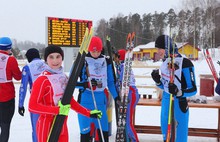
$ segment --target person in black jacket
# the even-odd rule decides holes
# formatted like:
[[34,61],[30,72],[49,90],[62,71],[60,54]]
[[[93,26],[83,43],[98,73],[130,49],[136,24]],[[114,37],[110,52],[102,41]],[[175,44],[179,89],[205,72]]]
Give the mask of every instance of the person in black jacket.
[[[188,132],[189,109],[186,97],[194,96],[197,92],[194,67],[193,63],[188,59],[180,55],[176,46],[170,37],[166,35],[161,35],[156,39],[155,46],[157,48],[157,52],[161,59],[163,59],[163,63],[160,67],[161,75],[158,70],[153,70],[151,75],[156,84],[159,88],[163,89],[163,93],[161,105],[161,129],[163,136],[164,142],[166,141],[167,136],[169,108],[169,104],[171,95],[172,93],[174,96],[174,117],[177,125],[176,128],[176,138],[175,142],[187,142]],[[175,69],[174,72],[174,80],[172,83],[172,78],[171,71],[173,65]],[[170,63],[173,58],[174,64]]]

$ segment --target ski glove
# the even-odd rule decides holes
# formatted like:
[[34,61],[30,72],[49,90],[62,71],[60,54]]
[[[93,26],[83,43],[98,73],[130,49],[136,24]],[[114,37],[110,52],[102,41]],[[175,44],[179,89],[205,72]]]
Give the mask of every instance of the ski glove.
[[151,74],[152,78],[156,83],[158,85],[160,85],[161,81],[160,82],[161,76],[159,74],[159,70],[158,69],[154,69]]
[[25,109],[23,108],[25,107],[19,107],[18,109],[18,113],[22,116],[24,116]]
[[169,83],[168,86],[169,92],[174,95],[178,97],[181,97],[182,95],[182,91],[178,89],[176,85],[173,83]]
[[61,101],[58,102],[59,110],[59,115],[63,115],[67,116],[69,112],[70,108],[70,104],[64,105],[61,103]]
[[90,117],[92,118],[96,118],[101,119],[102,115],[102,112],[99,110],[93,110],[91,111],[90,112]]

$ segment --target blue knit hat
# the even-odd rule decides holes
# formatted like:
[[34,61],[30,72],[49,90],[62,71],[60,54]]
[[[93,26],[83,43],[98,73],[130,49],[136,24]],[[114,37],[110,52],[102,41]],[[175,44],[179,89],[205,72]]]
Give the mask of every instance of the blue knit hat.
[[10,38],[8,37],[1,37],[0,40],[0,50],[10,50],[12,47],[12,42]]

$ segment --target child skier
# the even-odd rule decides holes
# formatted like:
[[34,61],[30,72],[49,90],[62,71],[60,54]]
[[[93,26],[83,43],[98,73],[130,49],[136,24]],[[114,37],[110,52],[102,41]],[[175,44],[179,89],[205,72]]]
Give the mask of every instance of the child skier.
[[[24,116],[25,111],[24,104],[25,99],[27,90],[28,83],[29,84],[30,90],[31,93],[31,90],[33,83],[40,74],[44,71],[46,66],[43,60],[40,59],[39,51],[35,48],[32,48],[28,50],[25,55],[29,63],[23,67],[22,72],[22,77],[21,84],[19,92],[19,102],[18,111],[21,116]],[[32,138],[33,142],[39,142],[37,141],[36,130],[36,125],[39,115],[39,114],[34,113],[30,113],[32,129]]]
[[[46,142],[48,138],[50,131],[55,115],[59,115],[58,114],[67,116],[68,114],[70,107],[77,112],[82,114],[88,117],[101,118],[101,112],[97,110],[90,111],[80,105],[72,98],[70,104],[66,105],[62,105],[60,99],[62,98],[66,84],[68,79],[64,72],[63,73],[62,62],[64,55],[63,50],[58,46],[52,45],[45,48],[45,52],[44,57],[45,61],[48,65],[45,70],[35,81],[33,85],[29,103],[29,112],[36,113],[40,114],[39,118],[37,122],[37,137],[39,142]],[[59,142],[68,142],[68,134],[67,121],[67,117],[66,118],[59,138]]]
[[[104,137],[105,142],[108,142],[108,120],[106,111],[107,99],[104,91],[107,86],[112,95],[115,100],[119,100],[116,90],[114,82],[113,71],[111,63],[110,65],[110,60],[105,56],[101,54],[102,48],[102,42],[100,38],[95,36],[91,38],[91,42],[89,48],[89,52],[86,56],[85,61],[86,59],[86,62],[82,70],[80,77],[80,81],[82,81],[77,84],[80,85],[81,83],[82,88],[80,89],[80,93],[78,97],[78,101],[79,101],[81,105],[89,109],[94,109],[94,101],[95,101],[97,104],[98,109],[102,111],[102,119],[100,119],[102,129]],[[100,128],[98,124],[97,120],[91,119],[81,115],[82,114],[78,114],[78,118],[80,129],[81,136],[80,141],[83,142],[89,142],[90,140],[91,123],[94,123],[96,128],[98,129],[99,140],[102,140],[101,135]],[[92,84],[92,86],[88,85],[88,77],[90,76]],[[95,100],[94,100],[93,99],[91,89],[92,88],[94,92]]]
[[[161,128],[164,142],[166,141],[167,135],[168,120],[169,110],[169,103],[171,95],[169,94],[174,94],[174,117],[177,125],[176,128],[176,137],[175,142],[187,142],[188,130],[189,109],[186,97],[194,96],[197,92],[197,89],[195,79],[194,67],[192,63],[189,59],[182,57],[178,52],[177,46],[171,42],[173,42],[169,36],[165,35],[161,35],[156,39],[155,46],[158,49],[157,53],[163,61],[163,62],[160,68],[161,72],[161,76],[158,70],[153,70],[151,75],[156,84],[159,88],[163,89],[163,93],[161,105]],[[171,67],[170,62],[170,58],[174,58],[174,64],[172,65],[175,69],[174,74],[174,83],[170,82],[170,69]]]
[[[130,86],[129,90],[128,99],[129,99],[127,107],[126,122],[126,133],[131,142],[139,142],[139,140],[133,124],[133,120],[134,116],[133,116],[135,108],[139,100],[139,94],[137,89],[135,85],[135,80],[134,76],[133,71],[131,71],[130,80]],[[118,50],[118,56],[121,63],[119,68],[116,67],[118,76],[116,77],[119,77],[120,82],[119,84],[122,84],[123,75],[124,63],[125,58],[126,50],[122,49],[120,50]],[[120,88],[121,85],[118,87],[116,88]]]

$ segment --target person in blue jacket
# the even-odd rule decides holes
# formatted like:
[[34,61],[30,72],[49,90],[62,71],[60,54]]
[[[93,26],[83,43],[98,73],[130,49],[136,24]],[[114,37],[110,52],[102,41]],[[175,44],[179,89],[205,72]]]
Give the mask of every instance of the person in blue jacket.
[[[135,129],[133,124],[133,120],[135,116],[134,115],[135,108],[139,100],[139,94],[137,88],[136,89],[135,78],[133,72],[134,71],[131,71],[130,80],[129,79],[130,83],[128,97],[127,113],[126,116],[126,133],[128,137],[129,141],[134,142],[139,142],[139,140]],[[119,60],[120,63],[118,65],[119,67],[116,66],[117,74],[118,74],[117,77],[119,81],[119,83],[117,83],[117,89],[118,87],[120,92],[123,77],[124,67],[124,62],[125,58],[126,50],[122,49],[117,51]]]
[[[28,61],[28,64],[23,67],[22,72],[22,77],[21,84],[20,88],[19,93],[18,113],[22,116],[24,116],[25,111],[24,104],[25,99],[28,85],[29,83],[30,93],[33,83],[40,74],[44,71],[46,66],[45,65],[44,61],[40,59],[39,51],[37,49],[33,48],[32,48],[28,50],[25,55]],[[32,129],[32,138],[33,142],[37,142],[36,129],[36,125],[39,115],[34,113],[30,113]]]
[[[106,56],[101,54],[102,48],[103,48],[102,44],[102,40],[98,37],[94,36],[91,40],[88,51],[89,51],[85,58],[85,63],[80,75],[80,82],[78,82],[78,86],[82,88],[79,89],[80,92],[78,98],[78,102],[83,106],[91,110],[95,109],[94,102],[92,95],[91,88],[93,88],[95,99],[98,109],[102,111],[102,118],[100,119],[102,130],[104,137],[104,141],[107,142],[109,141],[108,134],[108,121],[106,109],[107,102],[107,98],[104,91],[107,86],[115,100],[119,100],[119,99],[114,82],[113,71],[112,66],[110,60]],[[91,123],[94,123],[96,128],[98,129],[98,132],[99,140],[102,141],[100,130],[100,128],[98,124],[97,119],[88,118],[80,114],[78,114],[78,118],[81,136],[80,139],[81,142],[89,142],[91,139],[90,135],[91,127],[90,128]],[[91,79],[92,86],[89,85],[88,80],[88,76],[90,76],[90,81]]]
[[[178,49],[169,36],[165,35],[161,35],[156,39],[155,46],[157,49],[157,53],[163,61],[162,65],[160,66],[161,76],[158,70],[153,70],[151,75],[157,86],[163,90],[161,106],[161,129],[163,137],[164,142],[166,141],[167,135],[168,120],[169,108],[169,103],[171,95],[169,94],[174,94],[174,118],[176,122],[176,135],[175,142],[187,142],[188,132],[189,113],[189,109],[187,101],[187,97],[193,96],[197,93],[197,89],[196,84],[194,67],[193,63],[188,59],[182,56],[178,53]],[[173,65],[175,69],[174,74],[174,83],[170,82],[170,59],[174,58],[174,63]]]

